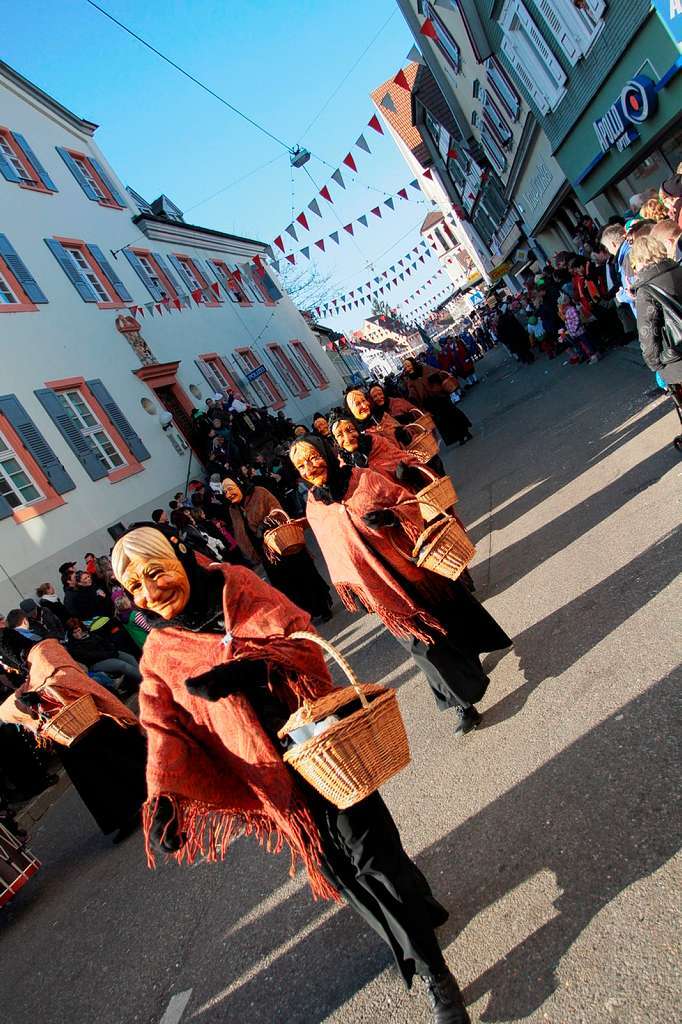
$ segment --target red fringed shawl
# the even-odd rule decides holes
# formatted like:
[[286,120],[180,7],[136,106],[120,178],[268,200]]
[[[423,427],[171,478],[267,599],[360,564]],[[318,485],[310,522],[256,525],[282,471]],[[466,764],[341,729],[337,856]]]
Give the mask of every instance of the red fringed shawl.
[[333,686],[320,648],[310,642],[286,639],[293,631],[311,630],[310,617],[249,570],[241,567],[212,566],[224,572],[225,636],[172,627],[152,630],[146,642],[141,663],[140,718],[150,741],[147,770],[148,799],[143,813],[149,865],[154,867],[154,856],[149,844],[149,831],[160,795],[172,801],[180,832],[188,839],[174,859],[191,863],[201,856],[212,862],[224,857],[232,840],[243,834],[253,835],[271,852],[280,852],[285,845],[290,849],[292,875],[299,857],[304,861],[314,897],[338,899],[338,893],[320,872],[321,842],[318,829],[293,776],[262,726],[247,697],[238,694],[212,703],[189,694],[184,680],[235,659],[263,659],[282,670],[276,676],[285,682],[270,683],[274,692],[293,712],[303,701],[325,695]]
[[390,397],[387,401],[389,414],[395,418],[410,413],[415,413],[421,416],[421,410],[416,407],[414,402],[401,397]]
[[[415,503],[411,503],[398,510],[401,527],[374,530],[364,524],[362,517],[368,512],[394,507],[413,498],[411,493],[372,469],[353,468],[344,500],[327,505],[309,493],[306,514],[308,522],[318,541],[332,581],[344,604],[350,611],[356,610],[356,598],[368,610],[377,614],[393,634],[402,638],[413,636],[428,643],[445,630],[429,610],[446,596],[438,577],[416,566],[404,555],[395,551],[390,538],[407,553],[425,525]],[[403,585],[406,581],[426,600],[424,605],[416,604]]]
[[[392,442],[386,437],[379,434],[372,434],[372,446],[368,458],[368,467],[386,477],[390,481],[396,483],[396,471],[398,464],[402,462],[410,466],[420,466],[421,464],[416,457],[399,447],[396,442]],[[423,487],[429,481],[425,475]]]

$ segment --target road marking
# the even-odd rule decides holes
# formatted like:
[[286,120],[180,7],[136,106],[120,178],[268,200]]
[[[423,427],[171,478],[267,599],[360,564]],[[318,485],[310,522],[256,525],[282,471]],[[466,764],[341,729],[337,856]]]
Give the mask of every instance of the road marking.
[[172,997],[168,1006],[161,1020],[160,1024],[179,1024],[191,996],[193,989],[189,989]]

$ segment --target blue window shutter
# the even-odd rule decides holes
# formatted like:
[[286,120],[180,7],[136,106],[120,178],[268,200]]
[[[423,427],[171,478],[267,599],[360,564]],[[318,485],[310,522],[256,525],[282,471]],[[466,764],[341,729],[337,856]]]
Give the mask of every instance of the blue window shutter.
[[179,258],[171,254],[168,258],[187,290],[191,292],[191,291],[195,290],[195,286],[187,274],[183,265]]
[[88,438],[83,435],[77,423],[64,408],[55,392],[48,388],[34,390],[35,394],[77,458],[92,480],[98,480],[108,476],[108,470],[101,462],[93,445]]
[[56,492],[62,494],[75,489],[75,484],[54,452],[27,413],[23,406],[14,395],[0,396],[0,412],[9,422],[21,439],[23,445],[39,466]]
[[0,494],[0,521],[1,521],[12,516],[12,509],[8,502]]
[[55,257],[67,276],[74,286],[83,300],[87,302],[98,302],[99,298],[90,284],[80,271],[75,263],[65,250],[61,243],[54,239],[46,238],[45,241],[48,247]]
[[17,144],[22,150],[39,177],[44,186],[54,192],[58,191],[56,186],[30,146],[27,141],[20,133],[12,132],[12,136]]
[[275,284],[272,278],[267,271],[266,271],[260,279],[262,284],[271,300],[276,302],[282,298],[282,294]]
[[163,300],[164,295],[163,290],[155,285],[136,253],[128,249],[121,250],[153,298],[157,301]]
[[18,280],[29,299],[35,303],[47,303],[48,300],[26,266],[20,258],[5,235],[0,233],[0,255],[6,262],[10,270]]
[[77,163],[66,149],[59,146],[55,148],[88,198],[93,201],[99,202],[99,197],[85,177]]
[[121,300],[128,302],[132,302],[132,297],[99,247],[93,243],[88,243],[88,250],[93,257]]
[[0,151],[0,174],[7,180],[11,182],[18,183],[22,180],[13,167],[2,153]]
[[118,405],[100,379],[86,381],[87,386],[94,397],[104,409],[108,417],[119,433],[135,458],[139,461],[144,461],[151,457],[149,452]]
[[99,162],[94,158],[89,155],[88,160],[110,192],[113,198],[120,206],[125,207],[127,204],[124,198],[114,185],[111,178],[104,170]]
[[163,271],[178,296],[183,290],[174,276],[164,258],[160,253],[152,253],[152,255],[160,269]]

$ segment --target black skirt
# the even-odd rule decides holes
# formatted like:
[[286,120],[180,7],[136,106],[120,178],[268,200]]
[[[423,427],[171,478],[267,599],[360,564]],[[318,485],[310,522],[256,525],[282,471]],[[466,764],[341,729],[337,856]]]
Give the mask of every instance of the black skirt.
[[142,733],[134,726],[123,728],[110,718],[105,717],[70,747],[60,746],[58,750],[64,767],[78,793],[103,833],[108,834],[128,824],[139,811],[146,798],[146,742]]
[[271,562],[264,556],[263,563],[269,582],[287,596],[292,602],[312,616],[326,615],[332,607],[331,589],[318,571],[312,558],[305,548],[297,553],[280,559],[276,562]]
[[466,415],[455,405],[451,401],[448,396],[429,398],[428,409],[433,415],[438,430],[446,446],[462,440],[470,433],[471,423]]

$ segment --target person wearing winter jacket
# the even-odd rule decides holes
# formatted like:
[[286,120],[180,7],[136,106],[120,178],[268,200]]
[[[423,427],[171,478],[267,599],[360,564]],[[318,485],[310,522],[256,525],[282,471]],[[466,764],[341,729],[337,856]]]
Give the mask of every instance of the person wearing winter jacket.
[[[666,250],[661,242],[650,236],[635,238],[632,251],[632,262],[637,274],[635,287],[640,345],[643,358],[648,367],[662,379],[682,421],[682,266],[667,257]],[[674,439],[674,446],[682,452],[682,433]]]

